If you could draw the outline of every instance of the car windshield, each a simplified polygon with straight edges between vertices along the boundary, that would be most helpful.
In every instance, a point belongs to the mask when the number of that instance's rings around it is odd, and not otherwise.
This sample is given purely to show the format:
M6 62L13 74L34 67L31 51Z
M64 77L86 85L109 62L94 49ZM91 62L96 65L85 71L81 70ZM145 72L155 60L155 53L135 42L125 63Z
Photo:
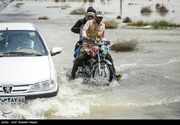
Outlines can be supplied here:
M40 36L37 31L19 31L11 30L13 31L7 30L9 31L0 31L0 57L9 56L40 56L47 55L47 50Z

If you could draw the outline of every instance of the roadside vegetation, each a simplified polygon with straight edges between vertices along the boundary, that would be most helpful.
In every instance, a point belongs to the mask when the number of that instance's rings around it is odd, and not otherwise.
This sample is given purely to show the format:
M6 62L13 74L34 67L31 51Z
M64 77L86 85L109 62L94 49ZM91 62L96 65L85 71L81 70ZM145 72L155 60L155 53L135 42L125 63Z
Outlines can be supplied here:
M147 16L151 14L152 12L151 8L149 7L151 6L145 6L147 7L142 7L141 10L141 14L143 15L147 15Z
M169 11L166 7L165 5L157 3L155 7L157 12L161 15L163 16L169 12Z
M123 23L131 23L133 21L128 17L126 17L123 19Z
M86 11L84 8L79 8L77 9L76 9L70 12L71 15L85 15Z
M117 19L121 19L121 16L119 15L118 14Z
M132 51L137 50L137 41L135 40L132 40L128 41L122 41L124 42L118 41L112 45L111 46L110 48L112 48L110 49L116 52L128 52Z
M118 27L118 23L113 20L109 20L111 21L104 21L105 25L105 28L108 29L117 29Z
M46 20L50 19L46 16L42 16L37 19L41 20Z
M180 24L169 23L166 21L155 21L150 23L141 21L136 22L128 23L127 26L139 26L137 27L151 26L153 28L157 29L162 28L175 27L173 28L180 27Z

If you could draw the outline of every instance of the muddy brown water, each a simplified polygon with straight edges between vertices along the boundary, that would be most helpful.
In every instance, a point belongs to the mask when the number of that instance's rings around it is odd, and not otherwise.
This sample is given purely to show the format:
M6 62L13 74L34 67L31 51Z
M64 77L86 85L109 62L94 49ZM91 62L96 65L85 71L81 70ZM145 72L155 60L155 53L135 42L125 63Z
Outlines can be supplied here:
M118 40L122 41L134 39L138 42L138 50L131 52L121 53L111 52L117 71L123 74L122 80L118 81L113 81L110 86L96 86L84 84L84 80L80 78L73 81L69 81L66 74L72 65L73 59L73 49L75 44L78 39L78 35L72 33L70 30L76 20L84 16L69 15L70 10L81 6L88 6L89 3L84 4L84 2L63 2L45 1L47 2L28 0L23 0L20 8L13 6L20 2L16 1L10 3L0 11L0 22L29 22L34 24L40 31L47 43L49 48L56 46L62 47L63 51L60 55L53 57L54 62L58 76L59 91L58 96L46 99L36 99L23 106L0 106L1 111L12 112L5 117L0 115L0 118L29 119L82 119L86 118L90 119L94 119L98 118L103 119L179 119L180 115L180 77L180 29L160 29L156 30L150 29L128 29L121 27L117 29L106 31L106 38L112 41L112 43ZM96 1L95 3L103 7L111 5L116 8L117 1L109 0L102 4L102 3ZM66 6L71 6L72 7L66 10L62 10L59 8L47 8L47 6ZM38 16L47 16L51 18L48 20L38 20ZM115 19L107 14L104 19ZM129 3L135 2L138 6L140 2L129 0ZM175 0L169 0L176 7ZM115 15L119 12L117 4L117 12L111 12ZM177 18L173 18L174 22L179 21ZM120 19L118 23L122 23ZM145 4L143 1L141 4Z

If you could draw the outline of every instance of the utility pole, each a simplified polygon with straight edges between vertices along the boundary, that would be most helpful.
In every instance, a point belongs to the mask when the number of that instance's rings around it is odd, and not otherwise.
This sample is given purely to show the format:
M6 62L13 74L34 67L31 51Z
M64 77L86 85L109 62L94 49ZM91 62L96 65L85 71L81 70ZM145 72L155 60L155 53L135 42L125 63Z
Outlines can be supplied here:
M120 15L122 19L122 0L120 0Z

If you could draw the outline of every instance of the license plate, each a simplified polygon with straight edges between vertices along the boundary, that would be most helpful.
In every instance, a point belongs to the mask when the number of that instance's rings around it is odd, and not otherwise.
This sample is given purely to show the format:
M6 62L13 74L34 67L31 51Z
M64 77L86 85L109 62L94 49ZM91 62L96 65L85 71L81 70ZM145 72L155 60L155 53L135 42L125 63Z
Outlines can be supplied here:
M0 97L0 103L1 105L6 104L4 105L9 104L21 104L25 103L25 96L20 96L16 97Z

